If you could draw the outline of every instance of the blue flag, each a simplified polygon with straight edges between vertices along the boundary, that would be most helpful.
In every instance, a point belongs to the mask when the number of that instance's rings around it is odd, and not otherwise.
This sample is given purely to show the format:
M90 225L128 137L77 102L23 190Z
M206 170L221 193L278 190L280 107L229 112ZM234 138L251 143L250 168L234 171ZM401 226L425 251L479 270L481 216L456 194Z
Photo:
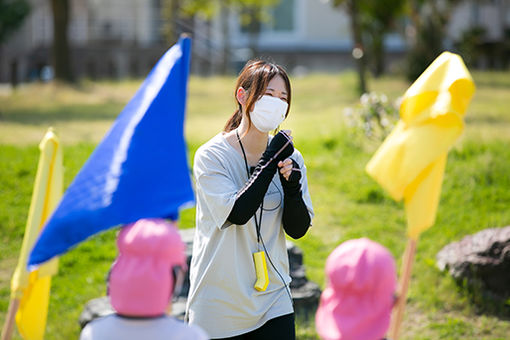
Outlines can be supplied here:
M176 219L180 208L184 205L195 203L188 165L184 132L184 120L190 57L190 38L181 38L178 43L168 50L156 65L72 182L55 211L45 226L29 257L28 265L32 266L42 263L59 254L96 233L115 226L134 222L141 218L159 217Z

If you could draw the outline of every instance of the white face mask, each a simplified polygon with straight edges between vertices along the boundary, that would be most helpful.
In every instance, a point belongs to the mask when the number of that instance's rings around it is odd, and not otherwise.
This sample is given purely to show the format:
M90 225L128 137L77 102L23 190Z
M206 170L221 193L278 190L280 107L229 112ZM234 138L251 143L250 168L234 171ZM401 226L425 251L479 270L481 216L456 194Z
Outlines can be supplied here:
M250 115L251 120L254 125L259 131L264 132L268 132L276 129L283 121L288 107L288 103L278 98L266 95L264 95L255 103L252 111Z

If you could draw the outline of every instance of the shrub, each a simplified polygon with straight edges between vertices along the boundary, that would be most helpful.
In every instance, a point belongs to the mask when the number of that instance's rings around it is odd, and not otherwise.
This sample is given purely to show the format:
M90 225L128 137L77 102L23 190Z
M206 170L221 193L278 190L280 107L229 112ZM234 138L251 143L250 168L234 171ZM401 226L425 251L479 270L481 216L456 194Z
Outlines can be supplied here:
M390 133L399 117L398 115L399 99L394 102L390 102L385 94L378 94L373 92L363 94L360 98L360 103L355 108L347 107L344 111L344 115L347 120L348 126L356 133L363 133L366 137L380 141Z

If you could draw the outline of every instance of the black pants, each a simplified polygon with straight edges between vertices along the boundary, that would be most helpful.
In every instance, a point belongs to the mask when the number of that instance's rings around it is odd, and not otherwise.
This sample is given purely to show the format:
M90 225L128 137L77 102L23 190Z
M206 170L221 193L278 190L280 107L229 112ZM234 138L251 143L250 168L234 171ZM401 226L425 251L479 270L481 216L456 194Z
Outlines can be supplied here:
M292 313L275 318L268 321L259 328L248 333L242 334L234 337L224 338L224 340L291 340L295 340L295 327L294 314Z

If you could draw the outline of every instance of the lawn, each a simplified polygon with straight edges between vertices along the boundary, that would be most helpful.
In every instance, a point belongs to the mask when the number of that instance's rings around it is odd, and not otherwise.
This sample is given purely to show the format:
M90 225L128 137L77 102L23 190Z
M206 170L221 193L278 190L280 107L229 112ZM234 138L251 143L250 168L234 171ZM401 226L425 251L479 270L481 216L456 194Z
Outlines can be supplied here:
M489 310L473 303L473 297L456 285L450 277L435 267L435 255L446 244L488 227L502 227L510 224L510 115L507 102L510 97L510 73L475 72L477 91L467 114L465 133L452 149L449 155L436 224L422 235L419 241L402 332L402 339L507 339L510 332L510 320L496 308ZM324 262L330 251L344 240L365 236L379 242L389 248L399 262L405 246L405 217L402 204L392 201L364 171L364 167L380 142L366 139L346 126L343 109L358 103L354 73L337 74L315 74L293 78L293 102L290 116L282 127L292 129L296 146L304 155L307 166L311 193L316 215L311 231L297 243L303 249L308 278L324 286ZM38 158L37 145L48 126L54 126L64 144L65 186L68 185L139 85L140 81L125 81L120 83L104 82L97 83L85 82L76 87L34 84L0 95L0 324L4 321L9 299L9 283L21 245ZM76 339L79 333L78 316L88 300L105 294L105 276L116 254L114 243L115 229L90 239L61 257L59 273L53 280L46 339ZM234 108L233 93L234 77L197 78L190 79L186 131L190 161L197 147L219 132ZM409 84L397 76L370 80L373 91L386 93L391 100L404 93ZM316 339L313 321L299 318L297 329L299 339ZM180 222L182 229L194 226L194 208L183 211Z

